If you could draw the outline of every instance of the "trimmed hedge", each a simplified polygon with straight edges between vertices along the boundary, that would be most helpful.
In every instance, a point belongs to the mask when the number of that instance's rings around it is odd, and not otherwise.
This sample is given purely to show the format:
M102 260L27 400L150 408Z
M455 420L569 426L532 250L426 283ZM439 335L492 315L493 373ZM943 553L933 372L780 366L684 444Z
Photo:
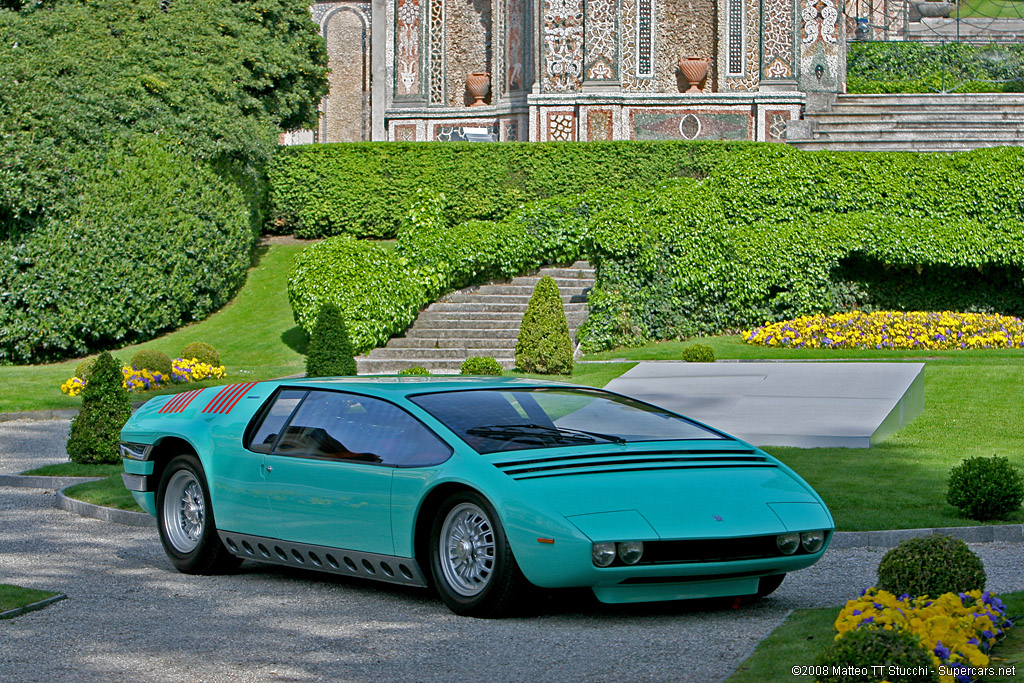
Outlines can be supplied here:
M347 233L363 237L394 237L423 187L446 196L445 207L449 225L471 220L498 220L531 201L605 188L640 189L674 177L704 177L725 155L756 143L742 142L634 142L505 144L501 143L389 143L321 144L282 148L268 166L271 206L268 230L311 238Z
M204 166L175 151L169 151L158 138L139 138L109 153L101 166L84 170L77 211L66 218L54 218L22 238L0 241L0 325L0 363L31 363L84 355L96 350L149 339L162 332L202 318L226 303L244 280L254 236L242 193Z
M111 464L122 462L119 450L120 431L131 415L132 409L127 389L123 386L124 379L120 364L107 352L102 352L93 364L90 379L82 392L82 407L72 421L66 447L70 460L77 463L102 463Z
M933 45L911 42L852 42L848 44L847 61L847 92L865 94L888 93L933 93L945 90L961 93L1007 92L1024 92L1024 45L1014 44L981 46L954 42Z
M528 203L499 220L452 223L457 214L446 194L415 192L393 253L345 237L324 242L349 245L333 256L312 246L302 257L320 274L312 280L293 276L289 291L302 327L326 296L343 306L377 296L357 317L366 328L359 352L381 343L411 323L418 309L446 291L497 278L514 276L548 263L566 263L585 255L598 267L598 280L590 296L590 316L578 333L585 351L662 339L708 335L813 313L831 313L852 308L898 310L955 310L1023 315L1024 307L1024 150L1017 148L984 149L954 155L882 153L806 153L781 145L720 145L717 153L702 152L704 179L676 178L646 190L592 192ZM367 252L377 259L357 266Z
M569 331L564 305L556 282L551 276L544 276L538 282L523 315L515 349L516 368L522 372L544 374L571 374L574 366L574 348Z
M357 367L353 355L352 346L345 321L338 308L333 302L327 302L321 306L310 337L306 363L306 377L352 376L357 374Z

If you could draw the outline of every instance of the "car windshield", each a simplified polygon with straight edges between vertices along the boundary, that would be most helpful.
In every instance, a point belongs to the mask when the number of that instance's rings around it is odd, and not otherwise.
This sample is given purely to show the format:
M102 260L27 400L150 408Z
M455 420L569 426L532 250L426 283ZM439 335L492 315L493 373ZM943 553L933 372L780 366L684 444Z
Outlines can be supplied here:
M436 418L478 452L484 454L502 451L598 444L672 440L723 439L723 435L675 414L645 403L599 390L549 387L531 387L506 390L489 389L433 393L414 396L411 400Z

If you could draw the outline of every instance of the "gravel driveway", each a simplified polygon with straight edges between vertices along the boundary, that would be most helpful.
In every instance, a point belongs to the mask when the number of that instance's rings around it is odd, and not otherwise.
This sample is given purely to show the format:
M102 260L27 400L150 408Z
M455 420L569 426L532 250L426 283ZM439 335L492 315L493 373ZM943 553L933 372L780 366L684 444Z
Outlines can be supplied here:
M830 550L818 565L790 576L772 597L733 610L718 603L665 603L653 606L604 606L582 593L563 593L543 603L534 616L494 621L456 617L428 592L245 562L237 575L193 578L176 572L165 557L155 531L85 519L55 508L53 491L0 487L0 582L65 592L68 600L0 624L0 680L5 681L318 681L476 681L677 680L701 682L722 680L794 608L839 605L871 583L883 549ZM0 422L0 474L59 460L67 420ZM1024 590L1024 544L975 544L984 559L992 591Z

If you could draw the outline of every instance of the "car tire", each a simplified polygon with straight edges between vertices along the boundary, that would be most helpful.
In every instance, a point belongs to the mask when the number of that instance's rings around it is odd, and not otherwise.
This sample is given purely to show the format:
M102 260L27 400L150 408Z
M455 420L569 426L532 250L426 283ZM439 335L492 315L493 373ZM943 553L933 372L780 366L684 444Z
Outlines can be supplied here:
M458 615L491 618L507 615L516 603L517 597L523 594L530 586L518 566L497 513L484 497L470 490L451 495L440 507L433 522L430 540L430 567L435 587L441 598L452 611Z
M787 574L783 573L760 578L758 590L756 594L759 598L764 597L774 592L782 583Z
M217 534L209 492L201 463L194 454L182 454L173 458L164 469L156 496L157 518L160 539L167 555L177 569L185 574L218 574L237 568L241 561L229 553Z

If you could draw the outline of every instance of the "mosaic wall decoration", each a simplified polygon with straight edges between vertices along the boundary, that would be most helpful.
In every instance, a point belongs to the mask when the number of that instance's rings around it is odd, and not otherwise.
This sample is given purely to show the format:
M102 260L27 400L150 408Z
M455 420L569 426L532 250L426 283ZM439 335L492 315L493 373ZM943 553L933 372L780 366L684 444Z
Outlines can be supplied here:
M443 105L445 101L445 52L444 48L445 36L445 0L429 0L429 60L430 88L429 103L433 105Z
M396 34L397 51L396 95L403 96L414 96L419 93L420 78L419 67L420 53L419 44L420 22L420 0L397 0L397 11Z
M744 43L743 0L728 0L727 32L726 36L727 42L726 52L727 56L727 75L732 76L742 76L744 72Z
M464 131L465 128L485 128L487 132L497 140L497 135L498 131L495 122L487 125L475 125L467 126L438 124L434 126L434 139L437 141L448 141L446 142L459 141L464 142L468 141Z
M618 79L617 50L617 0L587 0L585 22L585 52L586 58L585 79L589 81L614 81Z
M587 139L590 141L611 141L614 137L613 114L610 110L591 110L587 112Z
M524 24L523 0L506 0L506 26L507 24L505 51L505 74L506 92L522 90L524 86L523 62L524 58L523 28Z
M763 77L767 79L789 79L793 77L793 8L791 0L764 0L763 6L765 14L763 25Z
M653 0L637 0L636 11L636 74L638 78L653 77L654 73L653 40L653 31L654 17Z
M503 130L502 137L502 141L514 142L519 140L519 122L515 120L503 120L502 125Z
M542 80L542 87L545 92L569 92L578 90L582 80L583 60L583 0L543 0L543 11L542 41L544 72Z
M764 113L765 119L765 128L767 140L771 142L786 142L786 130L791 117L790 112L786 111L776 112L768 111Z
M620 81L622 85L622 90L630 92L655 92L656 84L652 76L638 77L638 51L637 47L638 31L638 15L640 0L621 0L621 14L624 18L620 30L620 43L619 52L621 61L620 68ZM653 52L653 46L650 51Z
M553 112L547 114L547 139L553 141L573 141L576 139L575 130L576 125L575 115L571 112Z
M836 0L803 0L802 15L801 82L804 90L834 90L838 85L840 48L838 34L838 25L839 11ZM825 68L821 78L817 77L814 73L816 66Z
M665 110L651 109L649 110L633 110L630 115L634 140L670 140L689 139L712 140L752 140L752 117L747 113L730 113L726 112Z
M745 39L745 56L744 77L726 77L726 90L736 90L751 91L757 89L759 82L760 45L758 40ZM760 31L760 3L752 2L747 5L745 13L745 23L743 27L745 37L758 36Z
M407 142L415 142L417 139L417 128L415 124L400 124L394 126L394 141Z

